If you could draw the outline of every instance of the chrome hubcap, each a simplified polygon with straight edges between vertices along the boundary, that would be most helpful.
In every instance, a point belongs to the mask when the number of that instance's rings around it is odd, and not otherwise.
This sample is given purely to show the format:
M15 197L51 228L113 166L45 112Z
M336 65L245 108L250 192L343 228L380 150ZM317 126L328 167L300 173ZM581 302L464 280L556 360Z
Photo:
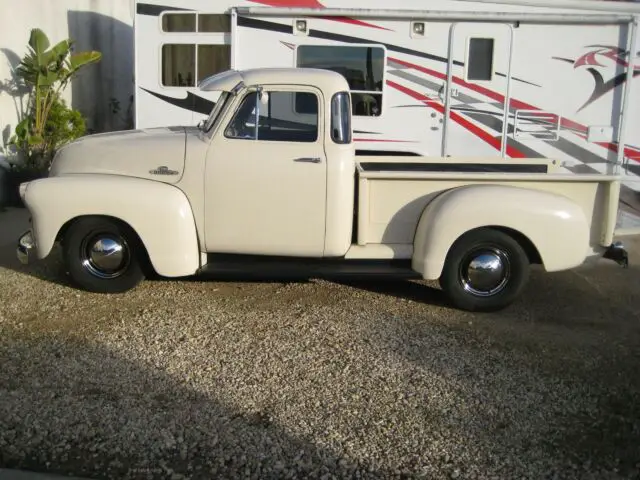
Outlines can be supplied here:
M100 278L114 278L123 274L126 270L130 261L130 255L128 246L123 238L110 234L99 234L94 236L86 238L81 247L81 260L84 267L92 274Z
M502 250L492 247L477 249L469 253L462 262L459 274L461 282L465 290L478 296L486 297L494 295L502 291L508 283L511 273L510 263L508 255Z

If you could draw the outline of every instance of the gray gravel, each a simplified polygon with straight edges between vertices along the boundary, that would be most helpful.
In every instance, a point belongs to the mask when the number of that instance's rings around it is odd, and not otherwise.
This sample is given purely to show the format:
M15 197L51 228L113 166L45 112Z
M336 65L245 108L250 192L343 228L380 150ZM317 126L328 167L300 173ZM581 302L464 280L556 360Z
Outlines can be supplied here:
M460 312L441 304L439 292L425 283L337 283L317 280L305 284L152 280L126 295L102 296L71 289L60 267L58 254L36 266L21 267L14 258L13 230L20 231L24 219L12 209L0 217L0 466L100 478L389 478L559 478L594 479L639 478L640 468L640 300L636 295L640 268L624 270L610 263L557 274L535 273L523 299L507 311L483 316ZM640 263L640 241L632 245L631 264Z

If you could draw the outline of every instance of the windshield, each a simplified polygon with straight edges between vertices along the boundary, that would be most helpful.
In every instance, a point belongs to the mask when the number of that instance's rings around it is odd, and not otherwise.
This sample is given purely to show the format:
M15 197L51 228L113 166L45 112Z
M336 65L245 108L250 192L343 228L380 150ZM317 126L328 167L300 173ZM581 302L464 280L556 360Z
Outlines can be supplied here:
M231 92L222 92L211 113L204 124L202 131L209 132L215 123L223 109L226 104L231 96Z

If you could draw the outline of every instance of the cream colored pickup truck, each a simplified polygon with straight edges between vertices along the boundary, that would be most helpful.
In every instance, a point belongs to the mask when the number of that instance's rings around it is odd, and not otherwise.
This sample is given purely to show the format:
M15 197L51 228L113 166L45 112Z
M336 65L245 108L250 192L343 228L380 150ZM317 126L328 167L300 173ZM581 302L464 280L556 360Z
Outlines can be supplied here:
M313 277L390 275L396 278L437 279L454 307L485 312L506 307L522 293L532 264L540 264L548 272L570 269L600 255L627 265L626 250L613 242L621 180L616 176L562 174L553 160L490 158L466 160L402 156L357 156L352 135L349 86L341 74L313 69L261 69L221 73L202 82L201 90L222 92L208 119L196 128L159 128L87 136L61 149L53 161L49 177L22 184L19 191L32 216L32 228L18 240L18 257L24 262L47 257L56 241L61 244L67 270L76 285L94 292L123 292L136 286L149 271L168 278L204 273L291 274Z

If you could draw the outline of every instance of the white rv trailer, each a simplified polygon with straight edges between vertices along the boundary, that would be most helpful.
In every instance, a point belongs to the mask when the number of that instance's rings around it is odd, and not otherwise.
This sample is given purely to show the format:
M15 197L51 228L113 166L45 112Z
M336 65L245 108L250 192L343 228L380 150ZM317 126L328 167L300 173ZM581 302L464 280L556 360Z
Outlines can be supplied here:
M562 163L568 173L625 173L625 187L640 192L640 102L640 84L634 78L640 74L640 42L637 31L640 6L628 3L568 0L395 0L135 0L135 122L137 128L197 124L213 107L217 94L197 90L201 80L222 70L261 67L316 67L340 71L348 80L352 93L354 139L358 142L358 151L370 155L421 155L435 157L481 157L550 158ZM305 113L304 101L291 104L291 118Z

